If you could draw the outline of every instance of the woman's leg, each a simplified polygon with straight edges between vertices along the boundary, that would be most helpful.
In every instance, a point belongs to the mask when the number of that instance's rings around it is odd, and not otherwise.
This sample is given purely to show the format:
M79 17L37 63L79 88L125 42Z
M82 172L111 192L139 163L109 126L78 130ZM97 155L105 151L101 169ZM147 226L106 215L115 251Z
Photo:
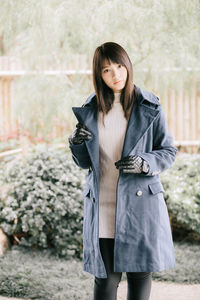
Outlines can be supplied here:
M152 273L150 272L128 272L126 273L127 277L127 283L128 287L127 296L127 300L148 300L150 296L152 281Z
M114 243L114 239L104 238L100 238L100 249L107 273L108 278L101 278L95 277L94 282L94 300L117 300L117 290L119 283L121 279L122 273L118 272L113 272L113 257Z

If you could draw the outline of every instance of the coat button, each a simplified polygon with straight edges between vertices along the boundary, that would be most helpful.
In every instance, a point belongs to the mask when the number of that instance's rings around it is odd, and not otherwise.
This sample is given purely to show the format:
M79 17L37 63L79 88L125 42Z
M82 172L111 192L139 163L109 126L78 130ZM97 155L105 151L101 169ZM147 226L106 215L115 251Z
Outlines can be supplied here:
M137 193L138 196L141 196L142 195L142 191L140 190L138 190Z
M92 200L94 204L95 201L95 198L93 196Z

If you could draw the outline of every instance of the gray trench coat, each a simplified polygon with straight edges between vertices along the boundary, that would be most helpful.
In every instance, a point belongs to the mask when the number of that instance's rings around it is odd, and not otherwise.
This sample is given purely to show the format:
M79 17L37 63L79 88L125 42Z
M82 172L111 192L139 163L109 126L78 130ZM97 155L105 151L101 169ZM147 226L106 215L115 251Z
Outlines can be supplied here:
M173 138L169 131L163 110L158 98L152 93L143 91L135 85L137 93L137 98L133 106L127 127L121 158L130 155L138 155L147 161L150 167L149 172L145 174L123 174L120 170L117 186L116 213L115 232L114 255L114 272L145 272L160 271L175 267L175 262L173 242L168 212L163 195L164 191L159 174L167 169L173 164L178 150L173 144ZM107 278L107 274L100 250L99 245L99 150L96 95L92 93L85 102L82 107L73 107L72 109L78 121L86 125L92 134L92 138L79 145L69 145L74 161L80 168L89 169L84 191L83 253L83 269L97 277L102 278Z

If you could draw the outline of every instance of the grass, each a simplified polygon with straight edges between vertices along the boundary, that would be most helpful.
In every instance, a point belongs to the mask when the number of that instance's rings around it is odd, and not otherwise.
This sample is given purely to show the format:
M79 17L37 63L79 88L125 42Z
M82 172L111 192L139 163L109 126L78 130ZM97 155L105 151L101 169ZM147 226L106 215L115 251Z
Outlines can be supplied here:
M29 252L14 246L12 250L8 251L4 256L0 258L0 295L4 295L14 297L19 297L32 299L55 300L66 299L64 300L81 299L87 300L90 298L92 286L92 275L88 274L82 270L81 262L73 260L67 261L52 255L47 251L35 251Z
M44 251L29 251L21 247L13 246L12 249L7 251L0 259L0 295L5 296L27 298L31 299L56 300L79 300L77 299L85 300L92 299L93 289L93 275L83 271L82 268L82 262L74 260L68 261L51 254L48 250ZM159 281L169 281L181 283L200 283L200 257L199 244L194 244L174 242L175 248L177 267L173 269L163 272L153 273L153 279ZM122 280L126 278L126 274L123 272Z

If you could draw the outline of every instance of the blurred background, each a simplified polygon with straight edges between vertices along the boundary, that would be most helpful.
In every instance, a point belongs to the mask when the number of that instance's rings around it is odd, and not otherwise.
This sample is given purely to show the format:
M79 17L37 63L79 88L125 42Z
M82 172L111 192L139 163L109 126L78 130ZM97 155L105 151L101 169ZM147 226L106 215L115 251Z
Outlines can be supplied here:
M93 90L91 69L93 54L97 46L107 41L113 41L122 45L128 53L133 63L135 84L144 89L152 91L158 95L166 113L170 131L173 135L177 146L184 146L184 151L199 151L200 131L200 66L199 62L200 52L200 25L199 1L195 0L143 1L126 0L123 4L120 0L110 1L77 1L60 0L38 1L24 0L18 1L2 0L0 4L1 17L0 22L0 138L2 151L15 147L22 147L40 142L51 143L66 142L66 138L74 126L71 107L81 105Z
M123 2L119 0L47 0L0 0L0 203L0 295L19 296L26 298L47 300L74 299L88 300L91 296L92 290L91 276L82 271L81 263L82 252L83 197L82 192L87 172L75 166L68 148L68 138L77 122L71 110L73 106L81 106L94 90L92 82L92 60L95 49L104 42L111 41L119 43L127 52L133 63L135 85L152 92L160 98L175 145L179 149L176 161L170 169L160 175L165 191L164 197L168 208L175 247L177 267L164 273L154 273L154 280L200 284L200 168L200 0L127 0ZM195 300L200 296L193 295ZM176 297L172 299L186 299Z

